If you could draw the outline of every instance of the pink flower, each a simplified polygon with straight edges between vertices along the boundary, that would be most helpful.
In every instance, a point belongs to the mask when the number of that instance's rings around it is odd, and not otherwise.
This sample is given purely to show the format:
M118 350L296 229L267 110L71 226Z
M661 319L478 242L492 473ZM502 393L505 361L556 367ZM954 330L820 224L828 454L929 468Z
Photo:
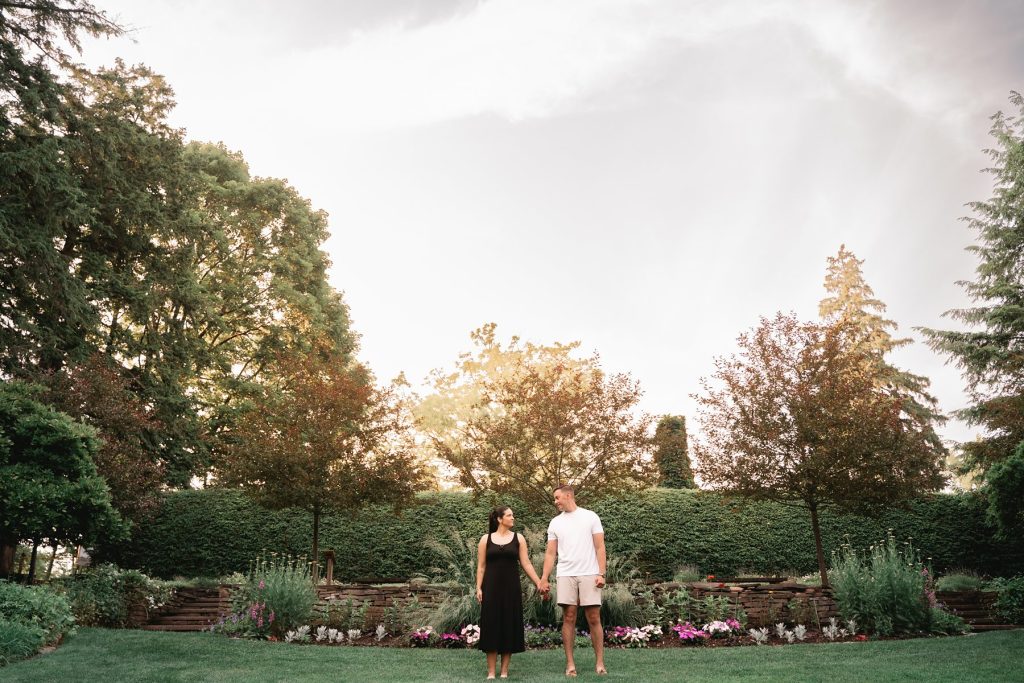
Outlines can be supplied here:
M258 585L259 589L264 589L265 587L265 581L261 579Z

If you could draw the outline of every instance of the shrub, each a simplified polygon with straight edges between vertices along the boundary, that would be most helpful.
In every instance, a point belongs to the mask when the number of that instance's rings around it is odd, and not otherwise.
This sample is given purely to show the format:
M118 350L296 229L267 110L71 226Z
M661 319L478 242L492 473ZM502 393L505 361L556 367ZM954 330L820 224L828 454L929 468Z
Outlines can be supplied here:
M862 554L845 545L834 555L830 578L840 613L845 620L859 623L865 631L884 636L913 633L930 632L936 619L941 619L944 628L953 622L952 615L948 618L936 616L941 610L936 603L930 572L920 561L916 552L909 542L903 542L902 547L891 533L885 540L871 547Z
M930 607L930 633L938 635L956 635L967 633L970 629L964 619L937 606Z
M936 581L936 589L940 591L957 591L980 590L984 587L985 581L976 574L966 572L948 573L940 578Z
M741 566L766 576L782 572L809 573L818 568L807 517L785 506L767 502L738 503L711 491L654 489L619 498L579 502L601 515L610 554L634 555L643 579L669 580L680 565L693 565L700 574L733 575ZM165 579L176 575L217 576L248 569L249 561L265 548L283 554L299 554L311 545L311 514L297 509L265 510L237 490L205 489L167 493L157 513L134 530L132 543L99 548L97 556ZM389 505L370 505L357 515L334 513L324 515L321 527L321 548L344 549L344 560L334 568L337 581L371 577L404 580L437 564L436 554L421 542L424 535L442 538L454 527L466 537L477 539L485 532L489 508L496 503L512 505L521 524L544 531L555 510L533 510L511 499L447 492L420 494L411 508L397 516ZM823 512L820 525L826 553L837 550L846 537L853 547L866 547L891 529L901 538L911 537L934 569L945 572L951 567L1009 576L1024 567L1024 537L997 541L986 517L986 501L976 494L934 494L908 503L905 509L881 509L877 518Z
M45 587L27 587L0 580L0 620L25 625L41 631L43 640L40 645L58 641L73 629L75 621L71 608L66 598ZM14 626L11 633L20 632ZM16 641L22 642L20 638Z
M271 636L282 638L289 631L308 624L318 597L312 579L309 563L302 557L279 557L272 552L269 556L262 556L253 561L245 581L232 596L233 614L220 622L215 629L236 637L263 638Z
M1024 574L1009 579L1001 578L993 580L990 584L990 588L997 591L998 595L993 607L1001 618L1008 623L1017 624L1024 624Z
M430 569L434 579L448 590L449 594L430 616L430 622L440 633L457 631L467 624L480 624L480 604L476 598L477 543L473 538L465 536L456 528L449 531L442 541L428 538L425 544L441 559L441 566Z
M159 607L171 597L172 590L167 584L151 579L137 570L121 569L111 564L103 564L80 572L76 576L64 580L61 585L69 600L76 619L81 625L120 628L136 625L131 620L133 612Z
M32 656L45 645L47 637L45 631L40 627L19 621L12 621L0 617L0 667L14 661Z

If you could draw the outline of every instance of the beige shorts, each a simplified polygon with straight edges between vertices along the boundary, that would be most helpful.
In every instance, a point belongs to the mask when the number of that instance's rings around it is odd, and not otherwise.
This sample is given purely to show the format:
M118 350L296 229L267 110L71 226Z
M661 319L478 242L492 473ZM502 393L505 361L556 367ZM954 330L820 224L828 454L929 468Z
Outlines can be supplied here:
M602 605L602 589L598 588L595 583L598 575L588 575L584 576L557 576L557 604L562 605L597 606Z

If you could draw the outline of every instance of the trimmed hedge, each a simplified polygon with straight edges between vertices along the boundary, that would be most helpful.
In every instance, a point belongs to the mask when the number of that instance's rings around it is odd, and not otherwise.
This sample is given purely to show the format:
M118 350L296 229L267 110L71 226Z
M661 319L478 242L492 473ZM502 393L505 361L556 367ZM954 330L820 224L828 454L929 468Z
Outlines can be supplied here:
M695 565L703 572L729 576L741 570L764 574L786 571L811 572L817 570L809 516L802 510L771 503L742 503L708 491L654 489L626 498L601 500L591 506L602 518L610 553L635 553L640 569L652 579L667 581L681 564ZM168 493L155 517L138 527L131 543L97 550L101 558L160 577L187 576L219 576L248 569L250 562L263 550L306 555L311 547L311 514L298 510L269 511L255 504L239 490L209 489ZM445 539L453 527L472 539L483 533L494 498L474 501L470 495L459 493L420 494L415 504L396 515L390 507L372 506L355 515L327 514L321 520L321 549L337 552L336 580L406 578L417 573L428 573L438 560L423 542L428 536ZM937 572L952 568L972 569L985 575L1012 575L1024 568L1024 540L996 542L986 519L985 501L971 494L937 494L913 502L905 509L886 509L877 519L824 513L821 520L826 553L847 541L860 548L884 538L889 528L901 540L910 540ZM518 524L544 530L555 509L535 511L509 500L516 512Z

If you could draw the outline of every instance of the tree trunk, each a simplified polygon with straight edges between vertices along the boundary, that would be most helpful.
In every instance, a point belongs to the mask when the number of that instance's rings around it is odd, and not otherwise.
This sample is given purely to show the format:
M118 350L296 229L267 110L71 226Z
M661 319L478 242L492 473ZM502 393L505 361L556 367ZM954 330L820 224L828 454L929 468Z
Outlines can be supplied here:
M825 588L829 587L826 564L820 530L817 505L815 504L808 507L811 515L812 526L815 542L816 552L822 587Z
M58 545L54 544L52 548L51 558L48 564L46 575L46 582L49 583L52 576L52 572L58 550Z
M34 581L34 577L37 558L37 553L40 541L33 539L33 544L31 553L31 557L29 565L29 569L26 582L27 585L32 585Z
M319 574L319 534L320 508L319 504L315 504L313 508L313 544L312 553L311 574L314 585L318 584Z
M16 546L5 543L0 543L0 579L7 579L11 578L14 568L14 561Z

